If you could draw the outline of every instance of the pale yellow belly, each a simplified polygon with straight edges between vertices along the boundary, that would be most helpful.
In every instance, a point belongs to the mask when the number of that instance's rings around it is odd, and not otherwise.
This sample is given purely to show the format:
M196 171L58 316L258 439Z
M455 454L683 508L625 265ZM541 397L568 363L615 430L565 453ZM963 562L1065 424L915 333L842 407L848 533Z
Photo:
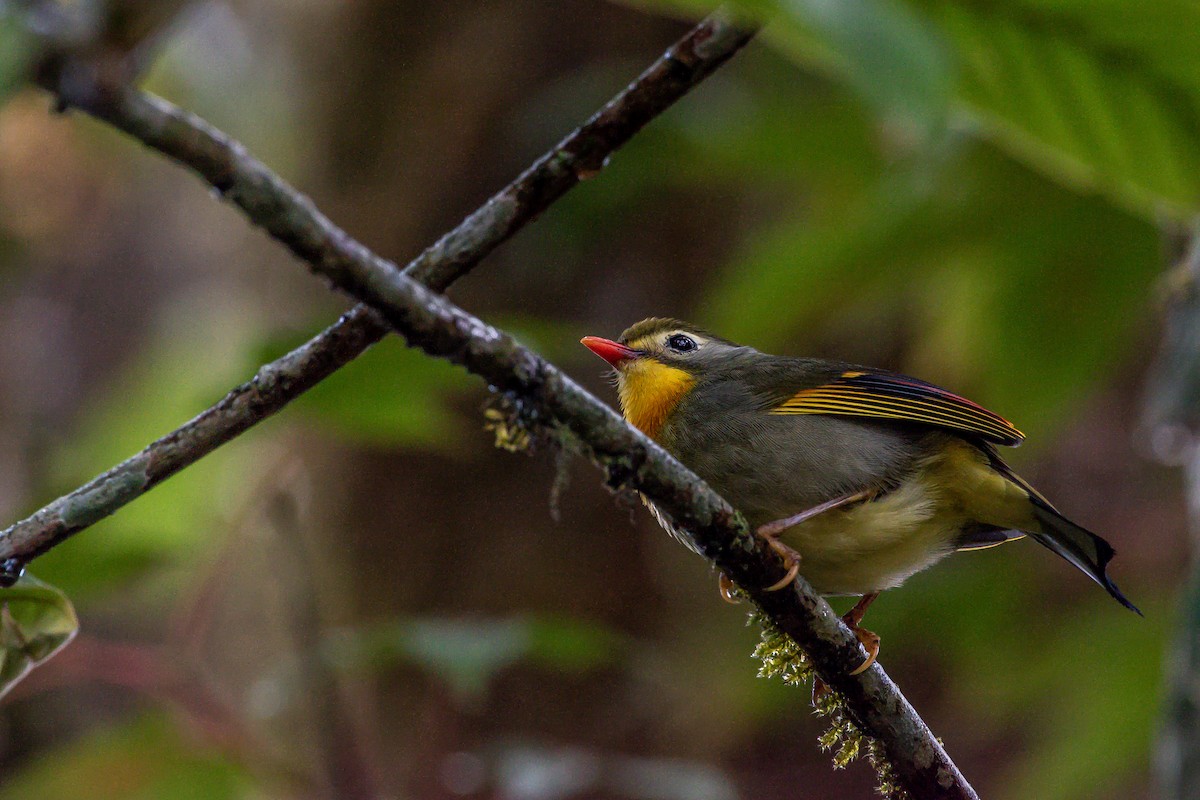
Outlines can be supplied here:
M981 452L965 443L954 441L915 469L913 478L874 501L820 515L784 532L781 540L801 554L800 573L822 594L862 594L896 587L913 574L928 567L953 552L965 525L986 524L1002 529L1028 531L1036 528L1025 491L989 466Z
M801 554L800 572L818 593L859 595L896 587L913 574L930 566L953 551L967 518L957 503L944 496L932 481L916 479L876 499L844 510L828 512L791 528L782 535L781 540Z

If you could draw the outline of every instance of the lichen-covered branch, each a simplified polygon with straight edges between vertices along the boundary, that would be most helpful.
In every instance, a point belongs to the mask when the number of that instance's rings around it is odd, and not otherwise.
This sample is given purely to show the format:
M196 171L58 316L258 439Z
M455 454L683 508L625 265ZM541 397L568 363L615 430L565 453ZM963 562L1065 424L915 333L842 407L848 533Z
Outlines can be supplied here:
M0 533L0 577L16 573L20 564L109 515L164 480L271 415L365 351L389 331L386 321L362 304L302 346L260 369L252 380L234 389L216 405L83 486ZM608 156L741 48L754 33L715 16L702 21L590 119L405 267L406 274L441 292L588 175L601 168ZM399 267L363 249L312 206L311 202L222 132L162 100L99 82L107 72L97 72L92 83L79 78L89 65L62 43L42 64L40 82L62 96L64 103L86 109L193 170L299 256L314 262L368 257L378 268L399 271ZM61 78L65 69L72 78L65 84Z

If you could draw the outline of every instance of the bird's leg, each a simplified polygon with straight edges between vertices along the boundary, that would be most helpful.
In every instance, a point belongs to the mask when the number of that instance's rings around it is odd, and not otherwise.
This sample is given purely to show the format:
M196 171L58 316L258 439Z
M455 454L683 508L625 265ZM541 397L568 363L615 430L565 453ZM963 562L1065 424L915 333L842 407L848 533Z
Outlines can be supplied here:
M875 599L879 596L879 592L873 592L862 596L856 605L842 617L843 622L848 626L868 653L867 659L849 674L858 675L870 667L877 659L880 647L880 637L875 633L860 627L864 615L867 609ZM815 707L822 696L830 691L828 685L819 677L814 677L812 696L812 702Z
M787 568L785 576L779 581L767 587L764 591L777 591L791 584L799 571L801 554L778 539L782 533L792 527L826 512L849 505L870 500L877 494L876 490L865 490L824 502L789 517L763 524L756 529L755 533L766 541L769 546L782 558Z

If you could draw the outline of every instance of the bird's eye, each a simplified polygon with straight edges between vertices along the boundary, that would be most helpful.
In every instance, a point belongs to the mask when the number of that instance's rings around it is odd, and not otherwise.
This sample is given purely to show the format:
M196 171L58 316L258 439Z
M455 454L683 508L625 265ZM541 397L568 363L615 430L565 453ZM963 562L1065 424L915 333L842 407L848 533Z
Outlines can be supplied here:
M697 343L691 338L682 334L673 334L668 338L666 343L669 348L677 352L688 352L697 349Z

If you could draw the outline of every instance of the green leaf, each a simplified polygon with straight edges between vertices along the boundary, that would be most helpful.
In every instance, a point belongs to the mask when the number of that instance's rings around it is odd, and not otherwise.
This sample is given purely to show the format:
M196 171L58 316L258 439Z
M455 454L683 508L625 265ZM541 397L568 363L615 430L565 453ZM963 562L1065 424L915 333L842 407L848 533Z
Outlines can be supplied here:
M763 35L800 62L835 71L888 120L905 122L924 136L940 128L950 108L954 83L953 64L934 28L907 7L891 0L743 0L732 4L740 12L768 23ZM712 10L712 4L701 0L643 0L638 4L705 14Z
M42 753L35 760L20 768L14 766L6 773L0 800L42 797L60 800L159 800L163 798L217 800L269 796L251 792L252 782L241 768L184 732L166 715L145 715L116 726L99 730Z
M19 12L9 0L0 0L0 107L28 78L35 52L36 38L27 27L24 14Z
M961 68L960 100L982 120L988 132L1009 151L1069 183L1100 188L1149 215L1166 209L1183 216L1200 208L1200 73L1195 68L1195 47L1190 32L1200 27L1200 6L1175 0L1151 0L1135 4L1114 0L1087 3L1043 0L1005 3L980 3L961 0L912 0L911 5L938 27L952 47Z
M774 0L761 4L780 24L768 34L778 38L785 49L795 52L803 58L811 51L814 33L824 46L831 62L854 88L889 119L902 119L916 124L923 133L929 133L940 126L949 110L953 85L951 61L932 27L905 7L887 0Z
M1200 5L1184 0L1148 0L1134 4L1124 0L1013 0L1007 3L965 0L779 0L740 0L735 7L771 22L763 35L797 63L833 74L871 102L886 124L900 117L931 133L948 111L959 111L1011 154L1067 185L1102 191L1146 217L1156 218L1164 212L1183 219L1200 210L1200 70L1195 70L1195 47L1190 32L1200 28ZM643 4L707 13L707 5L697 0L643 0Z
M0 589L0 698L8 692L34 668L44 663L71 641L78 629L78 620L70 600L59 590L25 573L14 586Z

